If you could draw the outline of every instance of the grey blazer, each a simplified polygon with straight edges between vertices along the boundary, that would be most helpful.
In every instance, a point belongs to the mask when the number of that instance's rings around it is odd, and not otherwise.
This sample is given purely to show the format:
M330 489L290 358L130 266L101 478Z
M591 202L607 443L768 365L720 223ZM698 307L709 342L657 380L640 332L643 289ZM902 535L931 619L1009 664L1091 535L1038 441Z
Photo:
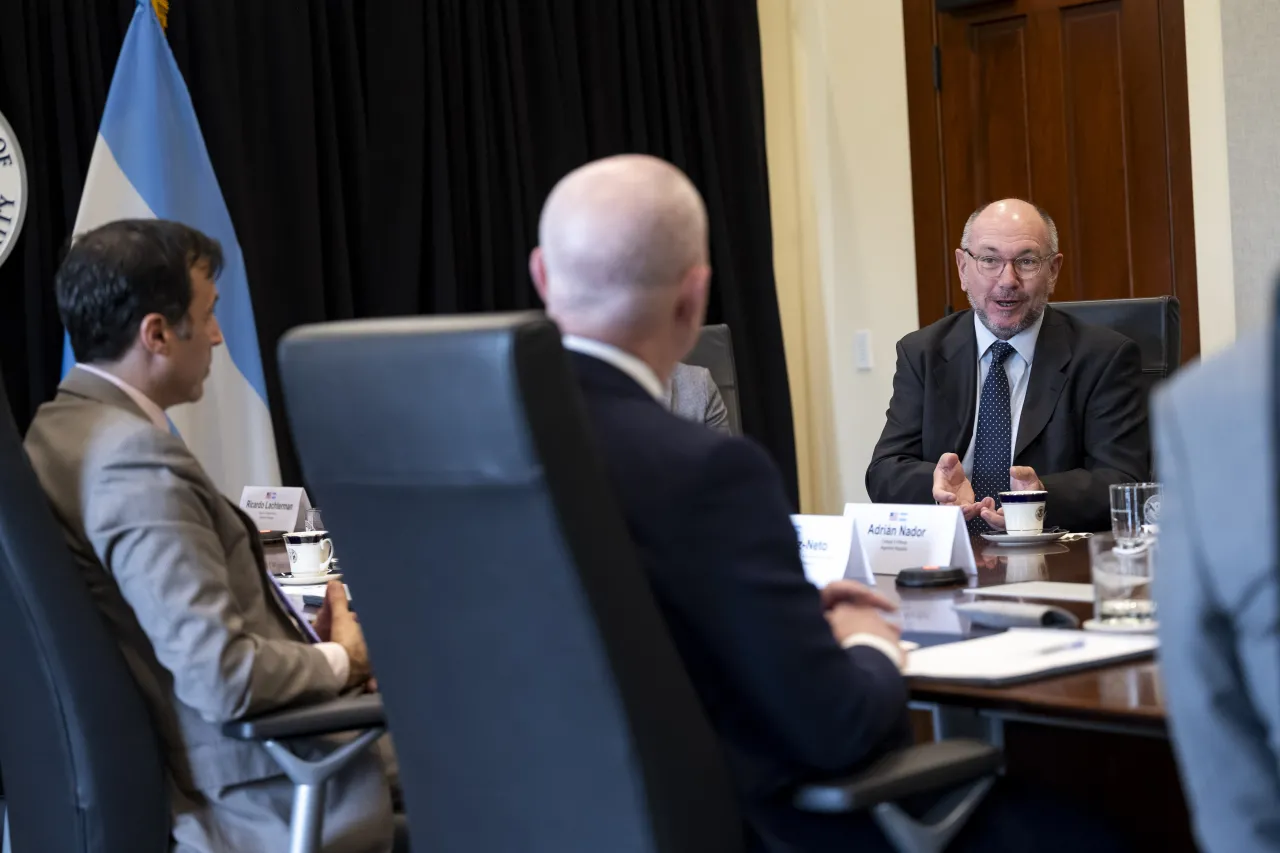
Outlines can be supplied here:
M181 815L207 806L214 814L198 815L204 838L253 840L252 832L219 832L216 802L227 790L236 790L239 809L255 783L275 777L272 797L279 797L280 770L265 749L223 737L219 726L232 718L336 697L344 687L320 651L309 645L270 587L255 526L221 495L180 438L155 427L120 388L77 368L64 379L54 400L40 407L24 441L27 452L98 607L108 623L152 711L175 788L175 831ZM345 805L359 822L384 820L390 827L389 796L378 796L376 784L367 809ZM343 803L331 803L331 813L342 813Z
M1274 392L1268 333L1243 338L1233 349L1179 374L1152 400L1157 470L1163 489L1155 586L1158 608L1161 674L1175 750L1200 846L1211 853L1280 851L1280 595L1275 548L1275 457L1269 412Z
M678 362L667 385L667 401L669 409L677 416L706 425L721 432L728 434L732 432L727 410L720 393L708 369Z

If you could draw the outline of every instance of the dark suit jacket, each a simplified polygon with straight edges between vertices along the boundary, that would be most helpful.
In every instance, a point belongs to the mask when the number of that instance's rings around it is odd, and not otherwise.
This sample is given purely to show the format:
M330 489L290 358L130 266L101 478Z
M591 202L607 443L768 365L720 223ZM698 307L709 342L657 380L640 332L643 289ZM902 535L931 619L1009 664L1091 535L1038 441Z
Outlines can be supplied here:
M1033 467L1049 492L1045 525L1058 525L1074 531L1109 530L1109 484L1149 480L1150 456L1146 395L1141 380L1140 352L1136 343L1112 330L1085 324L1048 306L1035 350L1012 463ZM978 351L972 312L963 310L904 337L897 345L897 365L886 423L866 475L867 492L875 503L932 503L932 475L938 460L947 451L963 456L972 438L977 400Z
M795 813L785 801L788 790L797 782L846 772L909 740L905 681L888 657L868 646L842 651L823 616L819 594L805 577L780 475L763 450L749 440L728 436L674 416L624 373L590 356L572 353L593 430L638 552L680 653L712 723L725 744L732 774L744 800L744 810L758 831L809 850L818 848L806 841L833 819Z

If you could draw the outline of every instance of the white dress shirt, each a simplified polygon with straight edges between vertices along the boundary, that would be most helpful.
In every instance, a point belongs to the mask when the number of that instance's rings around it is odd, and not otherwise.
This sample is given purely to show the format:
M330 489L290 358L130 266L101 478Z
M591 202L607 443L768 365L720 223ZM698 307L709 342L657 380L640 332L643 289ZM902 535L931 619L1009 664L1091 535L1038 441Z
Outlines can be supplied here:
M887 639L868 633L856 633L845 638L841 644L843 649L847 649L861 645L874 648L887 656L901 671L905 664L905 655L899 645Z
M1037 340L1044 319L1042 314L1033 325L1015 335L1007 341L1016 351L1005 358L1003 366L1007 377L1010 391L1011 440L1010 459L1012 465L1017 441L1021 414L1026 395ZM972 470L982 389L990 370L992 359L990 348L998 339L981 321L975 312L973 318L977 338L978 362L977 401L975 408L973 431L970 442L962 459L963 469L967 476L972 476Z
M75 367L92 374L113 384L127 395L143 412L156 427L166 432L170 431L169 421L161 408L141 391L113 374L91 365L77 362Z
M612 345L595 340L573 335L564 335L561 342L565 349L594 357L609 364L631 377L659 402L666 404L667 395L665 387L651 367L639 358Z
M141 391L117 376L92 365L76 362L76 367L113 384L131 399L157 428L165 432L170 432L170 422L162 409ZM323 654L334 673L345 684L350 671L350 661L347 652L340 644L332 642L320 642L312 645Z
M596 358L609 364L631 377L659 402L665 406L667 401L667 390L652 369L640 359L614 346L591 339L572 335L565 335L562 339L562 344L566 350L573 351ZM841 646L847 649L857 645L865 645L876 649L884 654L901 669L904 661L901 651L893 642L872 634L858 633L845 638Z

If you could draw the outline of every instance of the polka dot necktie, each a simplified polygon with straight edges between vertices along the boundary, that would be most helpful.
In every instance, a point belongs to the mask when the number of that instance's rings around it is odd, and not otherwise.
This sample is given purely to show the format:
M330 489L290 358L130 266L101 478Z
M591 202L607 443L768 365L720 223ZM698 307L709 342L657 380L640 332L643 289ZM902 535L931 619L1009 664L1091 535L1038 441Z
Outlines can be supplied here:
M970 480L977 502L989 496L998 500L998 494L1010 488L1011 442L1012 442L1009 381L1002 364L1016 349L1005 341L996 341L990 347L991 365L982 388ZM990 532L991 528L978 516L968 522L969 530L974 533Z

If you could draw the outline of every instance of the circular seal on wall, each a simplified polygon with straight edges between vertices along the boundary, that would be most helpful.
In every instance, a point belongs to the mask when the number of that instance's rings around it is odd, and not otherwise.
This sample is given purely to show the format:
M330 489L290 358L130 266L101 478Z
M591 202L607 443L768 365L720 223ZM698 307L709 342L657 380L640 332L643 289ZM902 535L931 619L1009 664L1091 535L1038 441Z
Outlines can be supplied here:
M28 200L28 187L26 165L15 134L4 115L0 112L0 266L13 250L24 221Z

